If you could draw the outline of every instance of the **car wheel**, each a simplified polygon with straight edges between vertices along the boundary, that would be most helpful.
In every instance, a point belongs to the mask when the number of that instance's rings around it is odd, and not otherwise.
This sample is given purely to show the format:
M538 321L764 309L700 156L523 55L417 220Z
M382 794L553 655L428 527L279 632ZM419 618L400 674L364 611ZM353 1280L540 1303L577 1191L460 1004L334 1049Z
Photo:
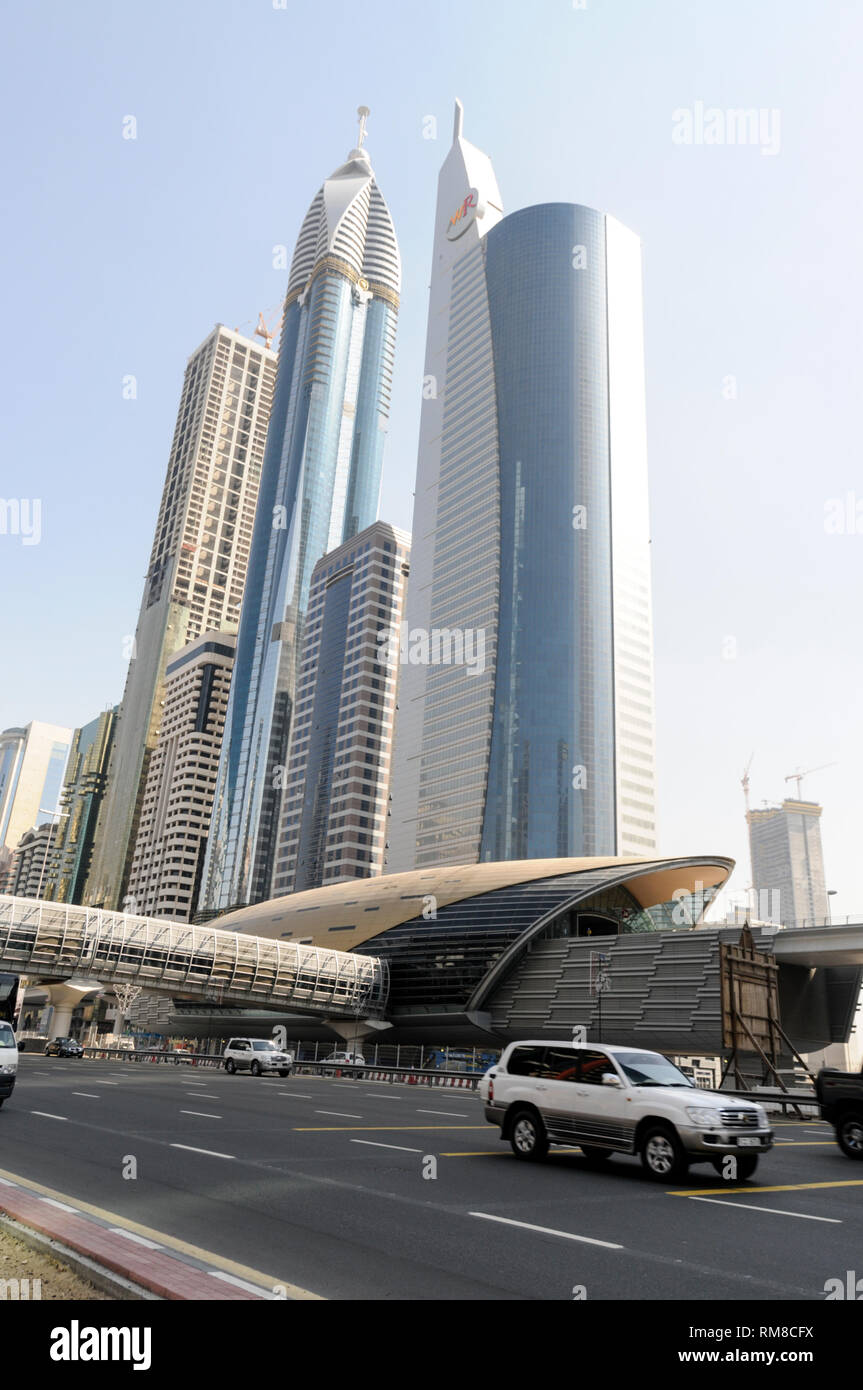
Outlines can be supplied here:
M251 1074L256 1077L261 1075L261 1065L256 1061L251 1062L250 1070Z
M841 1118L836 1127L836 1135L837 1141L842 1151L847 1157L855 1159L863 1159L863 1113L851 1113Z
M228 1059L225 1063L225 1068L228 1073L233 1075L236 1071L236 1065L232 1059Z
M678 1181L684 1178L688 1172L689 1162L674 1128L664 1125L658 1124L650 1126L644 1133L641 1142L641 1159L644 1169L651 1178L657 1181Z
M612 1156L612 1151L591 1145L579 1145L585 1160L591 1166L603 1166Z
M286 1078L290 1073L288 1069L280 1069L279 1072L280 1077Z
M1 1098L3 1099L0 1099L0 1108L2 1108L5 1098Z
M513 1118L509 1134L511 1148L517 1158L528 1161L541 1160L547 1156L549 1145L545 1130L541 1120L535 1111L521 1110Z

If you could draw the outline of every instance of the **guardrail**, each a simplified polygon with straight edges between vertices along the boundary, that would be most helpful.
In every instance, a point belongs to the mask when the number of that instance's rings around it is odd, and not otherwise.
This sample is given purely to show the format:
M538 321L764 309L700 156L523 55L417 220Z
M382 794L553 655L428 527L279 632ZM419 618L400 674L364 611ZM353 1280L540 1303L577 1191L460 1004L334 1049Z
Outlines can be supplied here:
M815 1109L820 1114L820 1103L814 1091L784 1091L777 1088L773 1090L766 1089L736 1090L721 1090L718 1094L722 1096L728 1095L733 1097L767 1105L779 1105L784 1115L788 1108L798 1108L802 1106Z
M405 1066L361 1065L345 1062L332 1063L322 1059L318 1061L304 1060L293 1062L292 1073L323 1076L349 1074L367 1081L453 1087L475 1090L482 1074ZM93 1060L101 1059L134 1063L148 1063L219 1068L224 1065L223 1055L214 1053L172 1052L159 1049L127 1049L86 1046L83 1054ZM723 1089L718 1095L781 1107L782 1111L802 1106L820 1111L820 1103L814 1091L785 1091L777 1089Z
M404 1066L365 1065L361 1066L347 1062L307 1061L294 1061L292 1073L308 1075L353 1075L367 1081L453 1087L474 1091L483 1073L467 1073L441 1069L427 1069ZM224 1065L223 1054L164 1051L160 1049L129 1049L88 1046L84 1048L84 1056L93 1060L112 1060L132 1063L220 1068Z

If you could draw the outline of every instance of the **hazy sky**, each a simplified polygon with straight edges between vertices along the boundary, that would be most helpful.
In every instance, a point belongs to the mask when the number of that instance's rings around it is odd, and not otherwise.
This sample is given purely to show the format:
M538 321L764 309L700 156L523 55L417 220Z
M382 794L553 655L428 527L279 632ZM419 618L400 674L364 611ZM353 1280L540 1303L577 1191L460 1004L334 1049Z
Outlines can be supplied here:
M5 9L1 123L5 244L4 417L0 497L41 501L41 540L0 533L0 728L37 718L77 726L122 696L127 636L134 631L186 358L218 321L251 331L259 311L277 307L287 276L273 268L273 246L292 245L313 193L355 142L357 104L371 106L367 144L400 241L405 269L382 516L410 526L436 176L450 141L453 98L465 102L465 135L492 156L507 212L544 200L580 202L611 212L643 237L657 687L660 849L669 854L710 851L738 858L733 887L746 888L749 866L739 777L752 751L752 804L783 797L788 772L836 762L804 783L804 793L824 801L824 849L836 920L863 915L863 891L854 878L860 839L863 521L860 433L861 215L860 172L862 0L586 0L440 0L436 3L249 0L147 0L147 4L48 1ZM679 143L696 105L764 111L757 143L716 143L717 118ZM137 400L123 399L123 377L136 376ZM137 121L137 139L122 138L127 116Z

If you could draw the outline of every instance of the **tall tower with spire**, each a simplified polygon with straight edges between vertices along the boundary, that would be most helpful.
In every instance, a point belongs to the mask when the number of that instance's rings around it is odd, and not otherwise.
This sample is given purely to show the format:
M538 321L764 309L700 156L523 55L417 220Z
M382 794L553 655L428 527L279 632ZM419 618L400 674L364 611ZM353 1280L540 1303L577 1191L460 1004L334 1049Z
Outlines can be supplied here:
M505 215L490 159L464 138L462 104L456 103L453 142L439 176L407 614L408 658L401 670L386 872L487 861L650 853L655 849L652 644L640 241L611 216L576 204L551 202Z
M391 216L377 184L364 142L368 107L361 106L356 147L319 189L300 228L288 281L272 415L262 476L200 903L201 910L218 910L269 896L298 664L312 570L321 556L365 529L377 518L384 445L387 432L401 276L400 255Z

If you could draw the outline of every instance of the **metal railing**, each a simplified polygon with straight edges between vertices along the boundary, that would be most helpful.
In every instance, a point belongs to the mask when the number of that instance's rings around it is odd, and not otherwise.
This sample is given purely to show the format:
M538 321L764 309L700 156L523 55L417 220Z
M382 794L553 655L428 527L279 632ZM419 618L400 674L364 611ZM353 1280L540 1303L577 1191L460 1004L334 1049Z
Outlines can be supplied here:
M209 926L192 926L103 910L0 895L0 968L44 980L65 980L78 975L105 983L133 983L155 992L175 992L220 1003L291 1007L300 1011L360 1018L384 1014L390 980L386 962L368 956L238 934Z
M469 1073L439 1068L424 1068L407 1065L399 1066L306 1060L293 1062L291 1072L302 1075L334 1076L350 1074L369 1081L426 1085L430 1087L449 1085L475 1091L482 1073ZM137 1048L132 1049L93 1046L84 1046L84 1058L130 1063L219 1068L225 1066L223 1053L200 1053L182 1050Z

